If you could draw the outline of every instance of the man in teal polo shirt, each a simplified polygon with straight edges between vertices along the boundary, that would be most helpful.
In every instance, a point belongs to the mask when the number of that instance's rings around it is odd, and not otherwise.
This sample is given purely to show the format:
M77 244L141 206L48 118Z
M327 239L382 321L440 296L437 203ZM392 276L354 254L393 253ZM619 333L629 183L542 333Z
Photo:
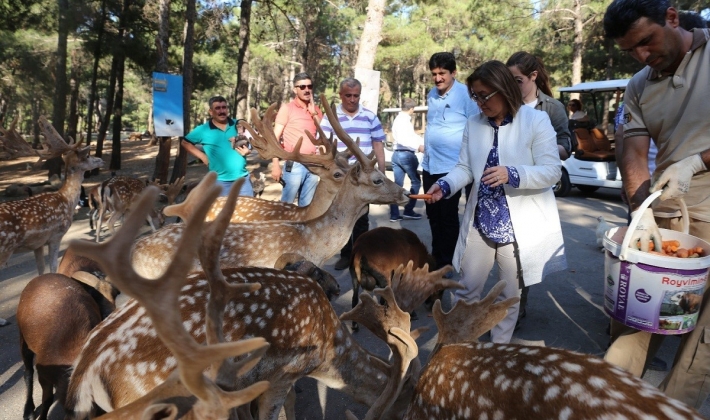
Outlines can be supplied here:
M234 181L240 178L245 178L245 182L241 188L240 195L245 196L253 196L253 191L246 165L246 156L250 151L247 144L233 149L230 139L238 136L235 120L229 118L229 111L226 99L221 96L215 96L209 99L209 112L211 119L205 123L195 128L185 136L185 141L181 144L186 150L208 165L209 170L217 173L217 183L223 188L221 196L227 196ZM201 145L204 151L200 150L196 145Z

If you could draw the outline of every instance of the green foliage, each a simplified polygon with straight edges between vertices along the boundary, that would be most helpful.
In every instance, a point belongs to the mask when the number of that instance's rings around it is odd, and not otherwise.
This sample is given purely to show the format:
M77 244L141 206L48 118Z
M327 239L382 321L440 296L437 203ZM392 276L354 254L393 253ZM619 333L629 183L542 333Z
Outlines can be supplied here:
M427 59L437 51L451 51L457 56L459 80L463 80L478 64L493 59L504 61L515 51L526 50L541 58L550 72L553 88L570 85L571 81L574 32L571 24L573 0L389 0L375 66L381 73L381 106L397 106L402 97L415 97L421 104L431 85ZM341 79L352 75L360 36L366 15L367 0L266 0L253 3L248 58L251 107L264 108L272 103L291 99L290 79L295 72L306 71L311 74L318 94L325 91L332 99ZM0 0L0 105L0 116L19 111L28 122L34 107L51 116L57 22L57 0ZM198 11L195 26L193 110L202 110L205 100L213 94L222 94L232 101L236 86L240 0L202 0L197 3ZM145 129L151 104L151 75L157 60L155 43L158 27L158 1L133 0L129 27L125 38L127 58L123 116L126 125L139 130ZM86 105L99 24L103 26L98 79L98 95L105 101L122 0L70 0L72 23L69 39L70 70L73 50L80 70L80 103ZM640 68L636 62L605 41L600 21L610 0L582 0L583 41L582 80L596 79L628 77ZM185 2L172 0L170 17L169 72L179 75L182 70ZM707 1L674 1L681 9L702 10L708 7ZM107 18L101 22L101 7L106 4Z

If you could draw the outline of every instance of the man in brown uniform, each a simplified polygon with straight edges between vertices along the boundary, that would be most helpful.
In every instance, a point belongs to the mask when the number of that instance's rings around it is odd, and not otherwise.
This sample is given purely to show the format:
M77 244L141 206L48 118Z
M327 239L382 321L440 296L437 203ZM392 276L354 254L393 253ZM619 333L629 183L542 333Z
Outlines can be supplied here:
M665 0L615 0L607 9L604 19L606 36L615 40L621 49L647 66L632 78L625 93L624 148L620 166L631 208L635 211L650 193L663 188L662 201L683 196L689 210L691 235L710 241L710 173L707 169L710 159L710 78L710 32L706 29L685 30L679 27L678 12ZM710 310L706 310L710 293L705 292L697 326L694 331L683 336L672 370L659 387L669 395L697 408L701 406L710 391ZM604 358L640 376L646 363L659 347L662 336L638 331L612 321L612 344ZM639 238L642 249L647 250L650 239L660 246L661 237L652 209L646 209L642 215L631 244ZM655 140L658 150L653 186L646 161L651 137ZM662 219L662 227L672 228L678 224L676 219ZM662 203L665 209L677 210L677 204L673 200Z

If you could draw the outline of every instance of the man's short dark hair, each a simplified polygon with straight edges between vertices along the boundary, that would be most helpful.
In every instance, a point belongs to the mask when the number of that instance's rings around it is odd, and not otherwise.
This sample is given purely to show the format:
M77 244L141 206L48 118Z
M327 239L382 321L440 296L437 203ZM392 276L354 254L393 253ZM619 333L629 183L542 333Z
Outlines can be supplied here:
M651 21L665 27L666 15L666 11L671 6L669 0L614 0L608 7L604 16L603 24L606 38L615 39L624 37L640 18L645 17Z
M432 55L429 61L429 69L432 70L439 68L447 70L453 73L456 69L456 62L455 57L452 53L448 52L439 52Z
M210 109L211 109L213 104L216 102L222 102L227 103L227 100L222 96L217 95L210 98L208 102Z
M305 72L302 72L295 75L293 80L293 84L296 85L296 83L302 80L312 80L309 74Z
M695 28L707 28L707 20L703 19L701 15L695 12L691 11L680 11L678 15L679 17L679 26L684 29L688 31Z
M410 98L406 98L403 102L401 110L402 109L403 111L407 111L414 108L416 106L416 102L414 99Z

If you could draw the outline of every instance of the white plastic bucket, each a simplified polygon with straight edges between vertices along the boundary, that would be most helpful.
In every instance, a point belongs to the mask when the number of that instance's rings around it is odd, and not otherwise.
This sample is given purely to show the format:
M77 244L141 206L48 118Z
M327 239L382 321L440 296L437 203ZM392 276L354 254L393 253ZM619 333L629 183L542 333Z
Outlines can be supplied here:
M606 232L604 237L605 259L604 309L614 319L630 327L648 332L662 334L681 334L693 330L696 324L710 265L710 255L698 258L674 258L640 251L628 247L633 232L643 211L662 193L658 191L650 196L641 206L628 227L613 228ZM679 240L681 248L702 247L706 253L710 252L710 243L688 234L688 220L687 209L681 199L680 204L685 233L664 229L660 229L663 240Z

